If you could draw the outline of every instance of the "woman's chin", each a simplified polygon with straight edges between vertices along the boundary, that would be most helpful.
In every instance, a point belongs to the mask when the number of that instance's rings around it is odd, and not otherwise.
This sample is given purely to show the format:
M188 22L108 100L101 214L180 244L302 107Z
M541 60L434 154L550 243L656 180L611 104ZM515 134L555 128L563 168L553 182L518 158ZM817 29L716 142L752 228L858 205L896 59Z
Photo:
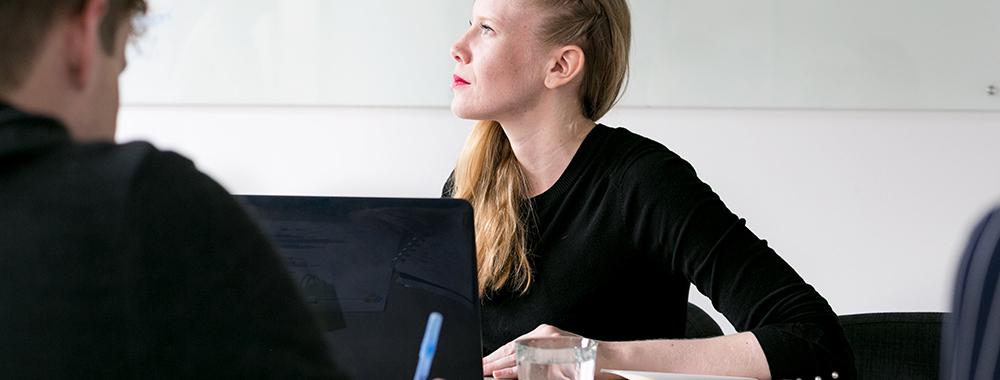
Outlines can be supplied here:
M475 112L465 105L462 104L455 100L453 100L451 104L451 110L453 114L457 117L461 119L470 120L481 120L477 112Z

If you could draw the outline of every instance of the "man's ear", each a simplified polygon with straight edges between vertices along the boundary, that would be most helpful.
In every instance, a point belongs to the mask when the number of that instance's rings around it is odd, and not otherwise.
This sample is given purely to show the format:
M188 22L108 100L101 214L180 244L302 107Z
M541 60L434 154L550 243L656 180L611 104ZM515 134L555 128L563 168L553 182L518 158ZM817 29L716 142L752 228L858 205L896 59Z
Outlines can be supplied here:
M555 50L546 76L545 83L546 87L550 89L555 89L572 82L582 74L585 63L585 57L581 48L574 45L568 45Z
M99 54L105 54L102 46L101 33L101 24L108 10L108 0L85 0L82 8L76 13L72 13L65 19L66 25L65 29L67 56L67 67L73 86L79 89L86 88L92 79L94 67L99 60Z

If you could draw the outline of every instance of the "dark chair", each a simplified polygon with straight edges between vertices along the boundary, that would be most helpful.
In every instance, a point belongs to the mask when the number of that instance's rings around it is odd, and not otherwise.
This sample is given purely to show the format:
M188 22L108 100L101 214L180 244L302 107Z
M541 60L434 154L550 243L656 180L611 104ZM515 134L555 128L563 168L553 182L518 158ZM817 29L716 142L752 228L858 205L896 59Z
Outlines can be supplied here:
M997 365L1000 355L995 348L1000 337L994 330L993 324L1000 319L997 308L1000 304L1000 292L994 291L1000 282L1000 214L1000 205L979 222L974 229L959 262L959 266L952 297L952 313L945 319L942 347L942 377L951 380L969 380L1000 379L1000 369Z
M853 349L859 380L870 379L938 379L940 366L940 341L942 321L945 313L925 312L907 312L903 313L871 313L840 316L840 321L848 341Z
M723 335L721 328L718 325L707 313L692 303L688 303L685 337L689 339L714 337Z

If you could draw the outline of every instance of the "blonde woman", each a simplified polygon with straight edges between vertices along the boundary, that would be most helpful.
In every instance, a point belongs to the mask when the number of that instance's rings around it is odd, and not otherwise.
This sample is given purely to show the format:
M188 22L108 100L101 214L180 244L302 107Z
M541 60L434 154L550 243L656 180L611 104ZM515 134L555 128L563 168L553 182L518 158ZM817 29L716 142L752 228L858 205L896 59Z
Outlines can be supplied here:
M577 334L600 341L597 367L746 376L758 378L853 378L853 357L837 319L827 302L723 204L687 162L660 144L622 129L595 124L616 102L626 80L630 39L630 12L626 0L477 0L469 28L451 48L455 62L452 111L460 118L480 121L472 131L452 177L445 186L444 195L469 200L475 208L480 292L483 304L484 374L500 378L516 378L513 341L521 337ZM731 336L683 341L688 290L693 282L741 332Z

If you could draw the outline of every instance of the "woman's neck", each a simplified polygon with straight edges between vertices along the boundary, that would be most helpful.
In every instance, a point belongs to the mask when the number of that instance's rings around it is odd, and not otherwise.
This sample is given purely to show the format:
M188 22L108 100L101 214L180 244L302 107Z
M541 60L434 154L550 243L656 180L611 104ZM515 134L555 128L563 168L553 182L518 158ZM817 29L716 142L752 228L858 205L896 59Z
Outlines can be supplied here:
M511 144L513 152L525 174L528 185L529 196L533 197L543 193L553 186L566 170L588 133L595 127L595 123L583 116L578 109L571 112L528 112L516 120L508 120L500 122ZM565 110L567 107L538 107L539 110Z

